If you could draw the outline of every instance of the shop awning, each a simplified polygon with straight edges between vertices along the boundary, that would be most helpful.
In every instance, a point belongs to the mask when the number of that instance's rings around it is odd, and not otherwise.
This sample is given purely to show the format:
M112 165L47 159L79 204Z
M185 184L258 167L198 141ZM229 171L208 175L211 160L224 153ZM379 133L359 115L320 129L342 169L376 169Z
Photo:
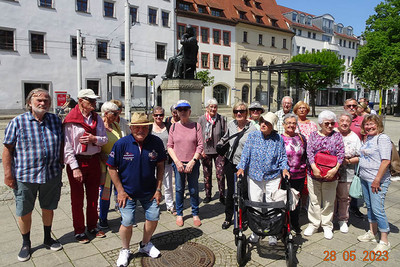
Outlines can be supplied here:
M357 92L357 89L355 88L342 88L343 91L353 91Z

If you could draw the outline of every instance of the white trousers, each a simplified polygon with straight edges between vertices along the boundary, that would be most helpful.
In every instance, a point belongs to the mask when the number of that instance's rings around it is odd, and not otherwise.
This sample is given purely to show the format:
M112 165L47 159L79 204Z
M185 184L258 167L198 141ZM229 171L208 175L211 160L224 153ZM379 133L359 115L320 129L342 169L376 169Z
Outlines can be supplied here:
M165 164L165 171L163 181L164 195L167 208L168 209L170 209L174 207L173 194L173 171L172 164Z
M281 178L280 174L277 177L271 180L255 181L248 177L247 179L248 183L248 193L249 199L250 201L259 202L264 202L263 197L264 193L265 193L267 202L271 202L272 200L270 196L272 192L278 191Z

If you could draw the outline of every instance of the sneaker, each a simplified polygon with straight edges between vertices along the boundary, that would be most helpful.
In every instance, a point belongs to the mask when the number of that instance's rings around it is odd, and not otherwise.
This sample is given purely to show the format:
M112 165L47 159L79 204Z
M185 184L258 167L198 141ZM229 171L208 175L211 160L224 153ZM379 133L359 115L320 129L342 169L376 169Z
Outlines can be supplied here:
M277 237L275 236L269 236L269 241L268 241L270 246L276 246L277 244Z
M99 224L98 224L100 229L105 229L109 228L108 222L107 218L106 220L99 219Z
M88 234L95 235L96 238L102 238L106 237L106 235L103 231L98 229L99 228L94 228L94 229L87 231L90 233Z
M358 241L363 242L377 242L378 238L379 239L377 234L375 235L373 235L373 234L370 230L363 235L361 235L357 237Z
M389 242L387 243L386 243L382 241L380 241L376 247L375 247L373 251L376 253L379 251L381 252L385 251L390 252L391 246Z
M206 197L203 199L203 203L207 203L206 204L210 202L212 200L211 197Z
M31 246L29 245L23 245L18 255L18 260L22 262L29 260L31 256Z
M333 234L332 229L328 228L324 228L323 231L324 229L324 237L329 240L333 238Z
M139 247L139 251L140 253L144 253L151 257L151 258L155 258L159 257L161 253L160 252L152 243L153 242L149 242L145 245L142 244L142 242L140 242Z
M57 251L62 249L63 248L62 244L55 240L51 238L49 241L43 243L46 248L51 250L53 251Z
M305 236L312 236L317 230L314 226L310 224L305 230L304 233Z
M90 242L90 241L86 234L84 233L80 233L82 234L76 234L75 237L78 242L82 244L85 244Z
M131 251L128 249L121 249L119 256L117 260L117 266L120 267L124 267L128 266L129 260L130 254L131 256Z
M361 211L357 208L352 208L348 209L357 217L360 218L364 218L364 214L360 212Z
M249 242L252 243L257 243L259 240L259 236L257 234L253 233L252 233L249 238Z
M347 223L344 221L339 221L340 231L343 233L348 233L348 229L349 231Z

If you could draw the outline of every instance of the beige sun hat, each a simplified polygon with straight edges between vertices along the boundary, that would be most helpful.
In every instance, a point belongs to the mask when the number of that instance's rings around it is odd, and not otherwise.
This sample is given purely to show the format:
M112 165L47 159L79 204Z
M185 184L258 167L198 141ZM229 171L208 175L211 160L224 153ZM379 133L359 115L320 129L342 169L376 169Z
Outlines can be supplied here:
M267 113L261 116L264 121L268 122L272 125L274 130L277 130L277 125L278 117L275 113L269 112L267 112Z
M148 119L148 116L144 113L140 113L136 112L132 114L131 121L129 124L129 126L138 126L154 124Z
M96 99L100 98L100 97L96 95L92 89L82 89L80 90L79 90L77 98L79 99L80 98L84 98L86 97L92 99Z

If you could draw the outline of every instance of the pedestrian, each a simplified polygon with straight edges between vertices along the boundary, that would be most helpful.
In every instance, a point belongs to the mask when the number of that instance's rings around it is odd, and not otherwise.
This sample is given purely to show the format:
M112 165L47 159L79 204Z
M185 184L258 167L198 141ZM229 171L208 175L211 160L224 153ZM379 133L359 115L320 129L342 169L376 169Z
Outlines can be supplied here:
M176 224L180 227L184 226L183 215L183 206L185 186L185 181L187 180L192 210L193 222L194 226L198 227L201 226L201 221L199 217L199 190L198 186L199 170L199 160L203 151L203 140L201 127L198 123L190 121L191 108L190 103L185 100L178 100L176 107L180 120L179 122L173 124L170 129L167 147L168 147L168 152L174 162L173 166L175 174L176 198L176 209L177 213Z
M140 201L145 213L146 220L144 224L142 241L139 244L139 252L154 258L160 257L160 251L154 246L150 240L157 226L160 213L160 209L159 205L162 197L161 189L164 172L164 162L166 159L165 149L161 139L149 133L149 126L151 123L145 113L138 113L136 112L132 114L130 126L132 134L117 141L113 147L107 162L108 167L111 178L118 192L118 200L122 219L119 231L122 243L122 247L117 262L117 266L127 266L131 255L129 248L132 232L132 227L135 223L135 215L137 207L137 201Z
M64 112L64 114L68 114L72 108L74 108L77 104L77 102L72 98L71 98L70 94L66 94L66 101L62 107L61 108Z
M259 127L261 116L265 111L265 110L262 106L258 101L255 101L251 103L249 107L250 117L249 119L254 122L257 129L258 130L260 130L260 125Z
M123 108L122 101L113 99L109 101L119 106L118 107L118 116L116 120L117 124L118 123L121 130L122 136L123 137L131 134L131 132L128 124L129 124L127 120L123 117L121 117L121 115ZM129 110L125 112L130 112Z
M54 212L58 205L62 184L61 179L63 166L62 149L64 138L61 121L56 115L48 112L51 105L51 98L47 90L39 88L31 91L26 98L26 106L29 111L14 118L6 127L4 141L3 140L4 148L2 158L4 173L4 180L5 184L14 190L16 205L16 214L18 218L18 224L23 240L22 248L18 254L18 261L26 261L30 259L31 255L31 242L30 238L32 219L32 212L34 208L37 193L39 193L39 201L42 212L42 218L44 230L44 239L43 243L45 247L54 251L62 249L62 244L51 238L51 229L53 220Z
M223 204L225 204L225 177L223 168L225 163L224 157L217 154L216 150L216 146L218 142L224 135L227 129L226 117L217 113L218 109L218 103L216 99L212 98L207 101L206 113L199 118L198 122L201 126L203 134L203 139L204 149L202 155L202 161L204 177L204 183L206 196L203 202L208 204L212 199L212 165L213 159L215 165L219 194L219 201Z
M99 115L94 111L96 107L96 101L99 97L90 89L81 89L78 93L78 104L66 117L64 121L65 144L64 151L65 162L67 165L67 173L71 189L70 193L71 197L72 215L75 237L78 242L84 244L89 242L89 239L85 233L85 222L83 209L84 205L84 192L86 192L86 220L88 233L99 238L105 237L105 233L97 228L98 213L97 212L101 171L100 166L100 152L103 145L107 144L108 140L105 127L103 121Z
M283 120L284 116L289 113L291 113L292 108L293 104L293 99L289 96L285 96L282 100L282 109L281 109L274 113L278 116L277 128L278 134L282 134L284 133Z

